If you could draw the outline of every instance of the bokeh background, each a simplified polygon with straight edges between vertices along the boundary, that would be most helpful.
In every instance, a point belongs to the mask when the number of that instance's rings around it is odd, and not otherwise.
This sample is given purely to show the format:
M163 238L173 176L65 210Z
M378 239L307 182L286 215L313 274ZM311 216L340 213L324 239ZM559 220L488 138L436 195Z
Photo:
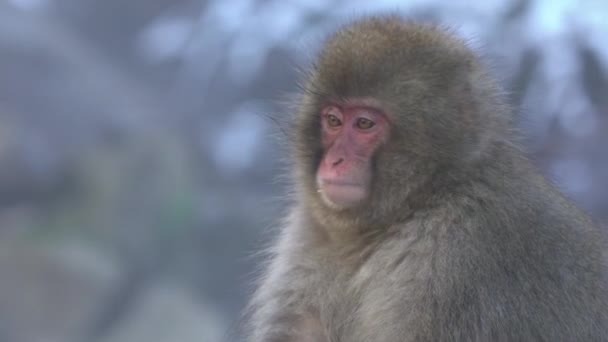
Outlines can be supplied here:
M606 0L490 0L474 2L443 0L391 1L257 0L0 0L0 342L196 342L239 341L235 331L259 261L254 255L276 235L275 224L284 213L284 148L275 138L282 135L281 124L270 119L286 111L280 102L297 91L298 67L307 65L326 33L357 16L391 10L453 26L484 55L509 94L509 101L516 107L525 145L538 166L600 223L608 222L608 4Z

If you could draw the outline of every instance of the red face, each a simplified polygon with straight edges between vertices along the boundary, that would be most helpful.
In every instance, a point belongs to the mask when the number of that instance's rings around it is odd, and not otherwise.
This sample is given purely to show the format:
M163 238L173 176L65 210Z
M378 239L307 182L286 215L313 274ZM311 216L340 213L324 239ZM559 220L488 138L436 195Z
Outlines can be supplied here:
M324 154L317 172L317 184L323 199L328 205L338 208L347 208L355 205L369 196L372 175L371 164L372 157L375 151L388 137L389 123L384 113L380 110L372 107L358 106L345 106L331 105L324 108L321 113L322 131L322 141L324 149Z

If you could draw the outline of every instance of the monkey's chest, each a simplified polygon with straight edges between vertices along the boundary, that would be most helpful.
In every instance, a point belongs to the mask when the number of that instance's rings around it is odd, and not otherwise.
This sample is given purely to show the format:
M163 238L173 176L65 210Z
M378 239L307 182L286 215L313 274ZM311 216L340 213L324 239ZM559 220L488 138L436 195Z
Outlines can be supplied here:
M413 331L409 327L428 324L425 310L431 272L431 266L425 256L413 253L390 258L382 254L372 256L358 267L348 272L337 268L333 270L332 280L326 283L319 298L320 318L332 341L382 341L375 333L382 331L392 331L399 336L407 336L407 331Z

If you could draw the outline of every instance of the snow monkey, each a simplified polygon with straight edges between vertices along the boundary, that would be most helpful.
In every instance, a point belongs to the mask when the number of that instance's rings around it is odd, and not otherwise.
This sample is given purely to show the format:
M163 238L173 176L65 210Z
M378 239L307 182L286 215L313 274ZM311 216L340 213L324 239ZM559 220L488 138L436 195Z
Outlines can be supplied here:
M325 42L302 87L295 115L291 155L294 161L295 204L277 242L250 306L250 318L246 338L252 342L373 342L512 341L608 341L608 313L603 236L590 219L541 176L517 146L511 110L505 103L503 94L472 49L453 33L432 25L421 24L395 16L364 18L341 28Z

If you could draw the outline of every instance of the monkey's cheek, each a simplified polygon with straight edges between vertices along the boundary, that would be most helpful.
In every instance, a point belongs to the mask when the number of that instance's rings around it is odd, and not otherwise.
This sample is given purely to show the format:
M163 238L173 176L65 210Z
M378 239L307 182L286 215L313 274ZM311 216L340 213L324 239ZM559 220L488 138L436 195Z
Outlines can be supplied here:
M323 184L320 189L321 196L325 203L332 208L341 209L351 208L364 200L367 196L367 190L364 186L358 185Z

